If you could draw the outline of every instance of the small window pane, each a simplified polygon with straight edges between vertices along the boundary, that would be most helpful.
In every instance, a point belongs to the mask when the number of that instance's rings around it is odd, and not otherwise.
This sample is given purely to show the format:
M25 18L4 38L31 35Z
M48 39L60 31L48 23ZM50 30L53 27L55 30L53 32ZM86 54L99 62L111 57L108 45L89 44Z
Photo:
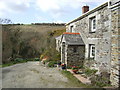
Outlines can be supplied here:
M91 25L90 23L91 27L90 25L91 29L90 27L91 31L91 32L95 32L96 30L96 18L94 17L89 19L91 20L90 21Z
M93 29L97 28L96 27L95 25L96 25L95 22L96 24L96 20L94 18L93 20Z

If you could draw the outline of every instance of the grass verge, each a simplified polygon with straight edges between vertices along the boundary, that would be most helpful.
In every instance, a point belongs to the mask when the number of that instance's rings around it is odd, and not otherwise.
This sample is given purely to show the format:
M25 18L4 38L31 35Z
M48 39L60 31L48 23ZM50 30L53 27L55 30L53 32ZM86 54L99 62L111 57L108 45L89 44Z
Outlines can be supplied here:
M84 84L82 83L75 77L68 71L61 71L62 74L66 77L67 77L70 82L70 84L74 86L75 87L88 88L96 88L90 85Z
M16 58L16 59L13 60L15 61L10 61L10 62L5 64L1 64L0 67L5 67L17 64L22 63L24 63L28 61L40 61L40 59L38 58L25 59L20 58Z
M0 65L0 67L4 67L11 66L16 64L28 62L26 60L25 61L19 62L12 61L9 63Z

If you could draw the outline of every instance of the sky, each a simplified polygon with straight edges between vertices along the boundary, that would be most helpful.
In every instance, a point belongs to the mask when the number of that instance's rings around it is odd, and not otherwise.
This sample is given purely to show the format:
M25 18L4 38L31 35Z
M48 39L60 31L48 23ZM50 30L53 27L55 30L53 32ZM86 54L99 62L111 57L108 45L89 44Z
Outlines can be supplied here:
M110 0L0 0L0 18L6 19L5 18L9 19L14 23L22 23L26 24L37 23L67 23L76 18L82 15L82 6L88 5L90 7L90 11L91 10L100 5Z

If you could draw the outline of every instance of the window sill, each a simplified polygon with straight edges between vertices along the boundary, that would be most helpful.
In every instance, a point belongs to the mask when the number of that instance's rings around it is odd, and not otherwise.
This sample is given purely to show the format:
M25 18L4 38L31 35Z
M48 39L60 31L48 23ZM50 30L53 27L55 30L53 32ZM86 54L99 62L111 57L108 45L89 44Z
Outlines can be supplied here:
M90 57L88 58L93 59L95 57Z
M95 30L94 32L90 31L89 33L95 33Z

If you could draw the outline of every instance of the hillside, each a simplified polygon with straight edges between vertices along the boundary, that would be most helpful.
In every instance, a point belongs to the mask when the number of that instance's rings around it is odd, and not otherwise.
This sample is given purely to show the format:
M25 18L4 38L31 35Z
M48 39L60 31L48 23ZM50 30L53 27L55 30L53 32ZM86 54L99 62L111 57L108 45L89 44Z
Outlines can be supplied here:
M3 25L2 28L2 42L3 42L2 44L3 48L2 57L3 63L9 63L11 61L15 60L17 58L25 58L23 59L30 58L39 58L41 54L43 54L45 51L50 50L52 51L50 52L54 52L53 54L53 56L56 51L55 50L55 37L63 33L64 31L65 33L65 26L63 25Z

